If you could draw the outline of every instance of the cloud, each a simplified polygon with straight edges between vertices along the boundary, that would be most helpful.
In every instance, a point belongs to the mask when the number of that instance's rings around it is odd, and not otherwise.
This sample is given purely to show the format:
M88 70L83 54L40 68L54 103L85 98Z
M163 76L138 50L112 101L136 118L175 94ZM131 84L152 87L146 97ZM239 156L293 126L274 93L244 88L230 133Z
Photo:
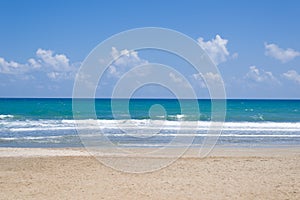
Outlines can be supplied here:
M299 84L300 84L300 74L299 74L294 70L290 70L285 73L283 73L283 75L286 79L291 80Z
M283 63L293 60L296 57L300 56L300 52L298 52L290 48L289 48L285 50L279 47L275 44L269 44L265 43L265 55L268 56L269 56L281 61Z
M44 66L48 66L52 68L56 71L70 71L72 68L69 63L69 60L66 55L62 54L54 54L54 52L50 50L44 50L39 48L36 52L36 57L37 55L38 60L34 62L42 64Z
M280 84L280 82L276 79L272 73L272 72L261 70L259 69L255 66L250 66L249 69L248 73L246 74L245 78L253 81L259 83L265 82L269 83L273 82L274 83Z
M173 82L178 83L183 83L183 80L181 78L174 74L175 73L170 72L169 75L169 77Z
M197 81L198 85L202 88L206 88L206 85L203 79L203 76L199 73L195 74L193 74L192 77L195 78L193 79Z
M14 61L6 61L4 58L0 57L0 73L7 74L20 74L24 72L25 70L26 72L26 65L18 63Z
M56 72L49 72L51 73L47 73L47 76L52 79L57 79L60 75L60 73Z
M194 74L192 75L195 80L199 82L200 87L205 88L208 86L205 84L213 85L216 84L223 84L223 80L220 74L215 73L211 72L207 72L209 73L201 74L200 73ZM206 83L205 82L206 80Z
M138 56L138 52L134 51L130 51L126 49L124 49L120 51L118 50L114 47L112 47L111 54L111 56L114 60L114 62L109 66L108 71L110 75L114 77L118 77L122 76L125 72L136 66L144 64L146 64L149 62L146 60L142 59Z
M53 80L69 79L74 77L76 69L78 64L74 63L71 64L67 56L63 54L56 54L51 50L45 50L40 48L36 51L35 58L31 58L27 60L27 62L22 64L14 61L7 62L5 59L0 57L0 73L5 74L16 75L26 77L33 77L33 75L27 75L30 73L46 73L47 77Z
M170 83L180 84L182 86L187 88L191 86L190 85L187 81L187 80L184 79L184 76L180 77L181 76L174 74L176 73L170 72L169 75L170 80L173 81Z
M32 58L28 59L28 61L29 65L33 67L34 68L40 68L41 67L41 63L37 62L35 59Z
M204 77L206 79L215 83L220 83L222 82L222 78L221 78L220 74L209 72L205 74Z
M206 43L202 37L198 38L198 44L205 50L216 65L217 65L223 62L227 61L228 58L232 57L233 58L237 58L238 54L236 53L234 53L231 57L227 48L228 39L222 39L221 36L217 35L216 35L215 39L210 40L212 41L206 41Z

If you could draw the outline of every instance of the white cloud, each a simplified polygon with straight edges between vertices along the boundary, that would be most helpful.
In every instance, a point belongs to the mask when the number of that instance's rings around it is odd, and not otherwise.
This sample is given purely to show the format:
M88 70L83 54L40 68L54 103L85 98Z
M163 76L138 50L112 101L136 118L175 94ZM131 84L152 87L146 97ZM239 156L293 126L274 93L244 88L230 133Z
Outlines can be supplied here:
M299 74L294 70L290 70L285 73L283 73L283 75L286 79L294 81L299 84L300 84L300 74Z
M230 58L230 54L227 48L227 46L228 40L226 39L221 38L221 36L217 35L216 35L215 39L210 40L212 41L206 41L206 43L202 37L198 38L198 44L205 50L216 65L217 65L223 62L227 61L228 58ZM232 58L237 58L238 54L236 53L235 52L232 56Z
M26 63L23 64L12 61L9 62L4 59L0 57L0 73L6 74L17 75L22 79L25 80L24 77L34 77L31 75L27 75L31 72L38 72L45 73L50 79L55 80L68 79L73 78L76 70L76 64L74 63L70 64L70 62L66 55L62 54L56 54L50 50L46 50L39 48L36 52L36 58L32 58L28 59Z
M19 74L23 73L26 69L25 70L26 66L26 65L18 63L14 61L6 61L4 58L0 57L0 73L7 74Z
M47 76L52 79L56 79L61 75L57 72L49 72L51 73L47 73Z
M223 84L223 81L221 75L216 73L211 72L207 72L209 73L201 74L200 73L194 74L192 75L194 79L198 81L199 85L203 88L206 88L207 87L206 84L213 85L214 84ZM205 82L206 80L206 83Z
M172 81L176 83L183 83L183 80L179 77L174 74L175 73L170 72L169 75L169 79L170 77Z
M47 75L47 77L51 79L52 80L58 81L60 80L69 79L75 76L73 73L60 72L52 71L53 72L48 72Z
M222 78L221 78L220 74L209 72L205 74L204 77L206 79L212 82L216 83L220 83L222 82Z
M120 51L118 50L114 47L112 47L111 54L111 56L114 60L114 62L109 66L108 71L110 75L115 77L119 77L127 71L136 66L144 64L146 64L149 62L146 60L142 59L138 56L138 52L134 51L130 51L126 49L124 49Z
M184 87L185 88L189 88L190 86L191 85L187 82L188 81L184 79L184 75L183 77L179 77L181 76L174 74L176 73L170 72L169 75L170 80L172 81L171 84L173 83L178 84Z
M258 83L265 82L271 83L272 82L280 84L280 82L276 79L272 73L272 72L261 70L259 69L255 66L251 66L250 65L249 70L245 77L247 79L249 79L253 81Z
M192 75L192 76L197 82L200 86L202 88L206 88L206 85L201 74L199 73L195 74Z
M66 55L62 54L54 54L54 52L50 50L47 50L39 49L36 51L36 55L39 60L38 61L40 63L45 66L49 66L53 68L56 71L70 71L71 69L71 67L69 63L69 60ZM35 62L37 63L37 61Z
M83 84L87 89L87 91L92 90L95 88L95 85L92 80L91 75L83 72L82 73L78 73L74 76L76 76L77 83Z
M269 44L265 43L265 55L268 56L272 57L278 60L279 60L284 63L294 59L296 57L300 56L300 52L298 52L290 48L286 49L283 49L279 47L275 44Z
M41 63L40 63L34 59L33 58L29 58L31 59L28 59L28 62L30 65L31 66L34 68L40 68L41 67Z

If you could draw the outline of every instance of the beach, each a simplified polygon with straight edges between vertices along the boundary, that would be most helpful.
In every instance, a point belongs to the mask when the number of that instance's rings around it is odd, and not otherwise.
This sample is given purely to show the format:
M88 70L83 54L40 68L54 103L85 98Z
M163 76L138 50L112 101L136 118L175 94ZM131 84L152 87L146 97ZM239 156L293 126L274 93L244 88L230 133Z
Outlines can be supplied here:
M98 112L96 118L91 118L89 112L79 112L82 118L74 119L72 107L72 99L25 99L0 99L0 199L196 199L300 199L300 120L300 100L228 100L226 118L220 133L211 126L211 102L207 100L198 100L200 112L196 115L191 108L182 113L178 101L174 99L132 99L129 108L131 116L127 119L126 108L126 100L117 100L119 106L114 116L112 112L111 99L95 99L95 107ZM165 107L167 114L162 116L159 112L149 116L149 110L157 104ZM88 106L91 102L81 98L80 105ZM190 100L181 100L188 107ZM206 155L213 146L213 151ZM204 151L198 152L202 146Z
M83 149L55 148L51 149L17 148L0 148L0 199L300 199L300 147L280 148L215 148L210 155L204 158L199 158L194 152L198 149L193 149L170 165L154 172L136 174L117 171L102 164ZM122 156L116 156L112 159L130 159Z
M0 40L0 200L77 200L111 199L122 200L199 200L300 200L300 48L299 35L300 1L216 1L125 1L68 1L0 0L0 19L1 23Z

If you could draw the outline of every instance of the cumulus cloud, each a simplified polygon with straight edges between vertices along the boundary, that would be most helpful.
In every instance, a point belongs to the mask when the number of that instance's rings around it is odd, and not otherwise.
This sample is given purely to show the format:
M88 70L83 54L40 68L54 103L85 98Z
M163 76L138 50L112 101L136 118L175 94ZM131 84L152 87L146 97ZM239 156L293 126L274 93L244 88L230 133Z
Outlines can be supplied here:
M233 58L237 58L238 54L236 53L235 53L231 56L227 48L228 40L226 39L221 38L221 36L220 35L216 35L215 39L213 39L210 41L204 41L204 39L202 37L198 38L198 44L205 50L216 65L217 65L223 62L227 61L228 58L232 57Z
M192 75L195 80L198 81L199 85L203 88L206 88L207 87L206 84L213 85L214 84L223 84L223 81L221 75L216 73L211 72L207 72L209 73L201 74L200 73L194 74ZM205 82L206 80L206 83Z
M52 67L55 71L70 71L71 69L71 67L69 63L69 60L66 55L62 54L54 54L54 52L50 50L39 49L36 51L36 55L38 59L38 60L34 62L39 63L40 63L46 66Z
M248 73L247 73L245 78L253 81L259 83L265 82L272 83L270 82L279 83L277 84L281 83L276 79L272 73L273 72L266 71L259 69L255 66L250 66L249 69Z
M0 73L7 74L19 74L23 73L26 69L26 65L18 63L19 62L11 61L6 61L4 58L0 57Z
M286 49L283 49L278 46L275 44L269 44L265 43L265 55L268 56L269 56L281 61L283 63L293 60L296 57L300 56L300 52L296 51L295 50L290 48Z
M36 51L35 58L28 59L26 63L20 63L13 61L7 61L3 58L0 57L0 73L4 74L19 75L26 77L34 77L31 75L29 76L28 73L33 72L37 72L46 73L47 77L53 80L68 79L74 77L75 72L76 68L76 64L74 63L71 64L67 56L63 54L56 54L51 50L45 50L40 48Z
M300 84L300 74L299 74L294 70L290 70L285 73L283 73L283 75L286 79L291 80L299 84Z
M138 52L134 51L130 51L126 49L120 50L120 51L114 47L112 47L111 54L111 56L114 60L114 62L109 66L108 71L111 76L115 77L119 77L127 71L136 66L144 64L146 64L149 62L146 60L142 59L138 56Z
M28 59L28 61L29 65L33 67L34 68L40 68L41 67L41 63L40 63L34 59L32 58Z

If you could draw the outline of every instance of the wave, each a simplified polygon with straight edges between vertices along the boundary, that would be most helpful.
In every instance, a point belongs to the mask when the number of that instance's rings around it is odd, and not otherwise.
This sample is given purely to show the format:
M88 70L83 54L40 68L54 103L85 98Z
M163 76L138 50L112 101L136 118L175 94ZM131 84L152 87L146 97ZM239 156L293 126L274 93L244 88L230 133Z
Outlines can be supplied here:
M62 139L68 137L76 137L78 136L70 135L66 135L62 136L39 136L33 137L35 136L21 137L0 137L0 141L7 141L26 140L37 140L58 139ZM300 138L300 135L288 135L282 134L282 135L262 134L251 135L247 134L229 134L223 135L222 134L217 137L247 137L251 138L255 137L266 137L279 138L277 137L286 138ZM216 135L212 134L159 134L161 135L156 135L156 137L216 137ZM128 137L129 135L125 133L123 134L112 134L114 135L108 134L103 134L103 136L108 137ZM88 134L86 135L82 135L83 138L91 138L96 137L94 138L99 138L99 135L95 134ZM137 138L141 136L137 134L136 136ZM143 137L147 136L148 135L143 135ZM130 137L134 137L131 134Z
M222 127L220 123L201 121L177 121L155 120L104 120L96 120L91 119L87 120L32 120L18 121L0 120L0 133L7 132L27 132L48 131L93 130L103 130L104 132L117 133L124 131L133 132L145 132L158 131L164 133L168 131L176 132L177 131L189 133L200 132L202 133L211 129L215 130L216 128L221 129L223 133L238 132L270 133L275 132L292 132L299 133L300 127L300 122L225 122Z
M15 120L5 119L0 121L0 146L39 145L44 145L81 146L81 140L96 141L103 139L103 135L113 143L122 145L135 146L141 145L158 146L165 146L176 137L184 142L188 138L194 137L196 145L201 143L205 137L219 137L220 144L258 144L263 143L278 144L300 144L300 122L224 122L223 127L222 124L204 121L182 121L150 120L146 119L140 120L135 119L123 120L96 120L92 119L82 120L71 120L66 119L62 120ZM220 128L223 132L214 132L215 128ZM216 125L216 127L211 127L211 125ZM208 132L211 128L212 132Z
M31 136L27 136L29 137L1 137L0 140L7 141L22 140L36 140L51 139L57 139L65 137L63 136L37 136L35 137Z
M11 115L8 115L10 114L6 115L2 114L0 115L0 119L2 119L13 118L15 116Z

